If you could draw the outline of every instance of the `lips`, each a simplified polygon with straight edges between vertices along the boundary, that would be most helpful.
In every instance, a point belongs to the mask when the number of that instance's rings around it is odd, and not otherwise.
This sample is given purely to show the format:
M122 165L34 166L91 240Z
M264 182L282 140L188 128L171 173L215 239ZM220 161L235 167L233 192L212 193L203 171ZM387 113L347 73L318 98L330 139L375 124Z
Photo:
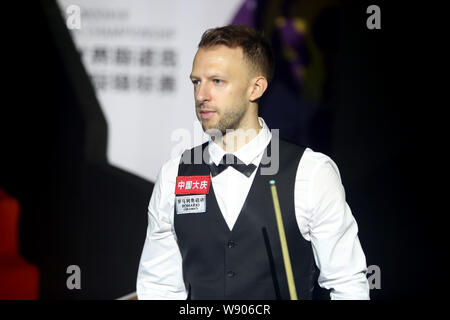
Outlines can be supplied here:
M201 110L200 113L201 118L204 119L208 119L213 116L216 112L211 110Z

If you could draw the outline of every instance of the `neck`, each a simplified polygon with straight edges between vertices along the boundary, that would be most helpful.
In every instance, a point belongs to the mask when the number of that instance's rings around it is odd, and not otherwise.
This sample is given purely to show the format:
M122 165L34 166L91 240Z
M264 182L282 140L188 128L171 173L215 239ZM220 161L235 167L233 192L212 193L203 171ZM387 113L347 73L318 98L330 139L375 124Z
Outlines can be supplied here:
M221 139L215 142L224 150L228 153L233 153L235 152L247 144L254 138L258 135L262 127L259 123L257 115L254 119L245 125L242 125L237 129L226 132Z

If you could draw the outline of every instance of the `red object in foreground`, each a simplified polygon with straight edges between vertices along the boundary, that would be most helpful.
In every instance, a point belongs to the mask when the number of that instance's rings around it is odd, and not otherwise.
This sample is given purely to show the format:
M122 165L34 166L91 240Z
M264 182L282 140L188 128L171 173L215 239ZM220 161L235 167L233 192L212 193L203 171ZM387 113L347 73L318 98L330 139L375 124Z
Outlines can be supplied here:
M37 267L25 261L18 251L18 230L19 206L18 201L0 189L0 300L27 300L38 299L39 285L39 271Z
M211 180L211 177L208 175L204 175L202 176L177 176L176 181L176 188L175 193L176 195L185 194L208 194Z

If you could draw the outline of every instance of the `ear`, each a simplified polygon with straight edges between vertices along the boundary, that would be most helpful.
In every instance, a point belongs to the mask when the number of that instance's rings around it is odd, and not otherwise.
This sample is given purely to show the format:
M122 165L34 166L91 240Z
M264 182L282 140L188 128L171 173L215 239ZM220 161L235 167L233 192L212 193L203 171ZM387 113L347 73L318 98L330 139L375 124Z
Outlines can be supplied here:
M251 93L248 99L252 102L254 102L260 98L268 87L268 82L266 78L262 76L258 76L251 80L252 85L251 88Z

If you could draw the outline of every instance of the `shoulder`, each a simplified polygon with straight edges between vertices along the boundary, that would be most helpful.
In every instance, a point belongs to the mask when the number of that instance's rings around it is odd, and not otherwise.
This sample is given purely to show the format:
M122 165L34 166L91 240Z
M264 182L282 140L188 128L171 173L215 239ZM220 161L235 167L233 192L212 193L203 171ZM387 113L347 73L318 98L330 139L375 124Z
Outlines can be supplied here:
M337 172L339 175L339 171L336 164L331 157L323 153L315 151L312 148L289 141L278 137L280 149L280 151L283 150L284 156L291 157L295 157L300 156L297 175L300 173L305 176L305 175L310 176L315 175L318 171L322 171L327 168ZM275 140L274 138L272 142Z
M298 166L296 177L295 193L298 198L296 205L306 212L305 215L311 218L310 214L318 208L320 203L326 205L333 201L341 201L345 199L345 191L341 179L338 167L331 157L321 152L316 152L309 148L306 148Z
M324 164L325 163L332 162L332 159L327 155L323 153L315 151L310 148L306 147L302 158L302 162L304 162L304 165L307 165L311 167L316 167Z
M167 177L172 176L177 172L181 157L181 155L174 157L164 163L161 168L160 172L161 178L167 179Z
M336 164L333 159L329 156L323 153L314 151L310 148L305 148L302 158L300 160L297 172L297 179L310 181L314 179L319 177L326 178L326 177L335 179L340 180L340 175L339 170Z
M191 159L191 157L196 157L196 152L198 151L202 152L203 148L208 144L204 143L185 150L177 156L173 157L162 165L159 175L159 180L163 180L165 182L171 182L175 183L176 177L178 174L178 168L182 161L180 160L184 159L187 160L187 158ZM185 161L188 163L192 163L194 162ZM199 156L202 156L201 152Z

